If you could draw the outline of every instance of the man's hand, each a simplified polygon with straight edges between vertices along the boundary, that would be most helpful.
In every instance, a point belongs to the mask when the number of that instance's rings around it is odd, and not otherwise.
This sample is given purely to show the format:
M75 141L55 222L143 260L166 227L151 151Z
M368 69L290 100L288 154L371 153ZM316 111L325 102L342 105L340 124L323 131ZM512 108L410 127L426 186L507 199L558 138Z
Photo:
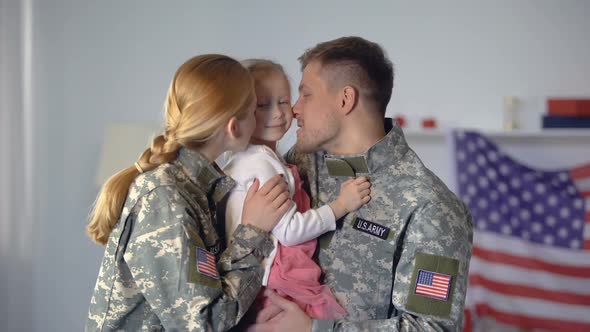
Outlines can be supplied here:
M273 303L271 303L263 308L262 310L257 313L256 319L256 323L264 323L271 320L277 315L284 311L282 308Z
M266 308L258 315L256 324L249 327L247 332L271 332L275 331L290 332L311 331L311 319L300 309L298 305L281 297L273 291L266 289L265 294L273 303L265 313Z

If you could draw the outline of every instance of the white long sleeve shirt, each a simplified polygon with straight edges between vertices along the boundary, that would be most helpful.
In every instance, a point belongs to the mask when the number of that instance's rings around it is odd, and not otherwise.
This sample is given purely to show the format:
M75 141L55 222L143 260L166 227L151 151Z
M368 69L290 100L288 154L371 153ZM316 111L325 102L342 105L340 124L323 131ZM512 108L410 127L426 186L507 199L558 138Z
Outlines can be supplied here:
M234 154L225 166L223 171L237 182L229 197L226 209L226 239L230 242L234 231L241 222L243 205L248 190L255 178L259 179L261 186L269 179L278 174L284 174L292 198L295 192L295 182L292 172L276 154L269 147L262 145L250 145L246 151ZM269 273L276 254L277 241L286 246L293 246L315 238L328 231L335 230L335 216L328 204L316 209L312 209L302 213L297 212L297 208L294 204L283 216L274 228L271 236L276 247L262 263L265 269L263 280L263 285L267 285Z

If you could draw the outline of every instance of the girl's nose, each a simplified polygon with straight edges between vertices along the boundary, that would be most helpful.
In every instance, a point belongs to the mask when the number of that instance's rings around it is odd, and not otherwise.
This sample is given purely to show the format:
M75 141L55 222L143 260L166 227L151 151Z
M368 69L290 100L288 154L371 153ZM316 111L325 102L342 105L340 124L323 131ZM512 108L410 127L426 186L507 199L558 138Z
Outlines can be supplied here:
M280 108L278 104L275 104L272 109L272 118L274 119L283 117L283 113Z

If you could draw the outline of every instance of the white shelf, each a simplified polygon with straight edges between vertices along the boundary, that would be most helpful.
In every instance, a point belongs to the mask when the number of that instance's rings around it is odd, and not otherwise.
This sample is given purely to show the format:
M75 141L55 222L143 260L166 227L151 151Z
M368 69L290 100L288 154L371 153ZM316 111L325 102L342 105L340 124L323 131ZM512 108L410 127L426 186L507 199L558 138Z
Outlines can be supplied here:
M580 129L576 128L568 129L547 129L535 131L520 131L516 130L512 131L487 130L464 128L457 128L457 129L477 131L491 138L536 138L540 139L547 138L565 139L576 138L584 138L588 139L590 145L590 129ZM430 138L435 139L445 138L448 134L448 131L436 129L431 130L404 130L404 135L410 139Z
M550 129L534 131L516 131L488 130L464 128L456 128L464 130L473 130L479 132L490 139L507 155L521 163L535 169L544 170L562 170L580 166L590 162L590 129ZM455 178L452 139L449 129L422 130L416 130L408 129L405 133L409 145L418 155L428 168L440 177L452 190L456 190L456 182Z

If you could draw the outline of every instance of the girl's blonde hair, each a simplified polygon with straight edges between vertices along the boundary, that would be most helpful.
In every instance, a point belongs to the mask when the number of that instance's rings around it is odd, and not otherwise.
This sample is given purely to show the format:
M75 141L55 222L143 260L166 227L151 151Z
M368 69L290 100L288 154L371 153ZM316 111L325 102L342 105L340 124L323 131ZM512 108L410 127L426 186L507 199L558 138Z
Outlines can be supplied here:
M246 118L249 106L255 101L254 87L251 75L239 62L227 56L215 54L207 54L191 58L178 68L172 80L166 97L165 108L165 128L164 133L154 138L150 147L141 154L137 164L143 171L149 171L164 163L170 162L176 159L178 150L182 147L195 149L204 145L223 128L232 117L239 119ZM108 237L119 219L131 184L140 172L137 166L133 165L120 171L107 180L98 196L89 218L90 220L87 230L88 235L97 243L106 244Z
M287 82L289 82L288 77L283 67L279 64L273 61L266 59L253 58L251 59L246 59L241 62L244 67L248 69L251 74L260 73L267 73L275 71L280 72L284 77Z

